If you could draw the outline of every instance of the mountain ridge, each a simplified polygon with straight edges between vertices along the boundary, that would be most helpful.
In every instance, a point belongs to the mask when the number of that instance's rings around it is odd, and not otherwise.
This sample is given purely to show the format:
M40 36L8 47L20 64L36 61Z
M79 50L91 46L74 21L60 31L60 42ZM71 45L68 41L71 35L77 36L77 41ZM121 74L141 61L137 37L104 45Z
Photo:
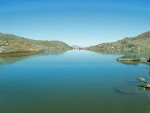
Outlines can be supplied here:
M8 34L0 33L0 51L1 55L3 53L8 53L25 52L30 52L47 51L54 51L69 50L73 48L71 47L67 44L61 41L53 41L39 40L35 40L22 37L17 36L12 34Z
M147 32L143 33L134 37L128 37L124 38L121 40L119 40L115 42L102 43L97 45L91 46L83 49L94 51L139 51L150 50L150 31Z

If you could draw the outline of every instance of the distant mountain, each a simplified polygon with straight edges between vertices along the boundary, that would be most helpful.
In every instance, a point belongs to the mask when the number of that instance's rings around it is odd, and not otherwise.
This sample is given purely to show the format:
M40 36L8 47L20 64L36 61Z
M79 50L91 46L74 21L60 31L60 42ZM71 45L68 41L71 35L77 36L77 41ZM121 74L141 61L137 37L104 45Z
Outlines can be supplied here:
M77 49L82 48L80 46L76 45L72 45L71 47L75 49Z
M83 49L94 51L141 51L150 50L150 31L149 31L134 37L127 37L121 40L115 41L117 42L104 43L93 46L91 46Z
M71 47L65 43L60 41L50 41L34 40L25 38L17 36L10 34L6 34L0 33L0 51L1 55L3 53L8 53L25 52L30 52L47 51L52 51L69 50L73 48Z

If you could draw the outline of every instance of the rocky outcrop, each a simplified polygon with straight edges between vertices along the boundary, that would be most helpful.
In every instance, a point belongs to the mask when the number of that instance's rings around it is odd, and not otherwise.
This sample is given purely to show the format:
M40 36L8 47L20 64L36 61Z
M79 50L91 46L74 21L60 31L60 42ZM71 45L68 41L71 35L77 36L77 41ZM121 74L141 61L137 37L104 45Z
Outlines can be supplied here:
M46 51L54 51L69 50L73 48L71 47L65 43L60 41L50 41L34 40L25 38L16 36L11 34L4 34L0 33L0 54L9 53L23 52L23 53L27 52L31 52Z
M150 89L150 81L149 81L143 77L139 77L136 79L140 82L141 82L140 88L144 89L142 90Z
M142 58L144 57L140 58L142 57L130 56L123 56L118 58L117 57L117 61L125 64L130 64L128 63L133 64L137 64L141 63L150 64L149 62L149 58Z
M124 57L121 57L117 58L117 61L128 61L126 62L130 61L133 62L131 61L135 62L133 61L138 62L142 60L141 58L133 58L122 56Z
M146 61L149 62L150 62L150 58Z

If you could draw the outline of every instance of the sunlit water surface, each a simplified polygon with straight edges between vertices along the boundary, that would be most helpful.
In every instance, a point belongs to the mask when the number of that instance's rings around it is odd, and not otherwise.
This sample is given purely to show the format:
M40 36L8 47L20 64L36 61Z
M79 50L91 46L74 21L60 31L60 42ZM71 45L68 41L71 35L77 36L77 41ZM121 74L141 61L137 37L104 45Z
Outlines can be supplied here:
M0 58L0 62L4 62L0 64L0 113L150 113L150 91L142 91L137 87L141 84L135 79L139 76L149 78L148 72L147 65L143 64L135 65L127 65L117 62L116 59L122 55L104 54L100 53L85 51L77 51L73 50L62 53L49 53L36 55L28 57L19 58L15 57L9 58Z

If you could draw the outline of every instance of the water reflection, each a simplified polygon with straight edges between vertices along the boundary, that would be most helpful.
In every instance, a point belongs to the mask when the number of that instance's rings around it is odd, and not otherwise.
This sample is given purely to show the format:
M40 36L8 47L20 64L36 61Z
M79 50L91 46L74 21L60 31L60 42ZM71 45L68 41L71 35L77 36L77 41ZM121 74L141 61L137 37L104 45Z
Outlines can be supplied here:
M9 64L11 64L22 60L36 56L43 56L44 54L44 56L48 55L46 56L51 55L55 55L53 56L57 55L55 56L63 54L67 51L45 51L47 52L40 51L42 52L37 52L23 53L14 53L4 54L0 54L0 65Z
M118 87L114 87L113 90L118 93L124 95L135 95L136 93L137 92L135 87L130 87L132 86L124 85L126 86Z
M136 86L140 85L135 79L140 75L147 76L147 71L145 65L141 64L134 66L129 65L125 65L116 61L117 57L121 57L118 55L97 53L86 51L66 51L68 52L49 53L51 52L44 53L20 56L13 55L9 56L1 56L3 62L8 60L9 58L11 62L18 62L11 65L7 65L0 67L1 74L0 77L0 113L53 113L118 113L149 113L150 97L146 93L146 91L140 91ZM14 61L11 59L16 59Z
M137 61L132 62L134 61L117 61L120 63L127 65L132 65L136 66L137 65L141 63Z
M128 52L116 51L92 51L100 54L113 55L123 55L133 57L137 57L150 58L150 51L132 51Z
M37 53L13 53L9 54L1 54L0 57L0 65L7 64L15 63L16 62L30 57L36 54Z

